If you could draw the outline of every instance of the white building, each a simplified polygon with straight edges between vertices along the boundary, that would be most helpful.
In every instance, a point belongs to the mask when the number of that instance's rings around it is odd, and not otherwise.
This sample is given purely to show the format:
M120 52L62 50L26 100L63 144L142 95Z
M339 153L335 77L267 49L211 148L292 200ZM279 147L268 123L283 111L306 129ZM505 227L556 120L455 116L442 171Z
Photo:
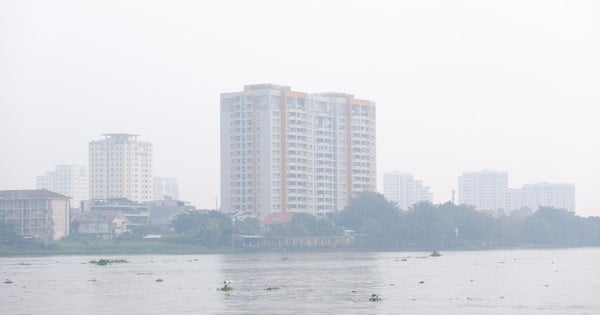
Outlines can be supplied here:
M48 171L45 175L37 176L37 189L45 189L67 196L71 198L71 207L78 208L81 201L88 199L88 178L85 166L79 165L57 165L54 171Z
M567 183L549 183L545 182L543 183L523 185L523 189L511 189L508 195L509 201L507 201L507 206L509 210L517 210L523 207L527 207L533 211L537 211L541 207L550 207L558 209L565 209L569 211L575 211L575 185Z
M346 206L350 198L361 191L376 191L375 126L375 103L367 100L358 99L351 95L336 93L309 94L292 90L288 87L269 84L244 86L244 91L221 94L221 209L226 212L246 211L263 217L272 212L305 212L318 215L340 210Z
M386 198L396 203L401 210L408 210L413 205L419 202L426 201L433 202L433 196L428 187L423 185L421 181L413 179L413 175L409 173L403 173L396 171L392 172L388 172L384 173L384 194Z
M481 210L491 210L506 209L507 194L508 186L507 172L500 172L485 170L477 172L464 172L463 175L458 177L458 185L459 203L469 205Z
M126 198L137 202L150 201L153 196L152 157L152 144L136 140L139 135L116 133L118 134L105 134L105 139L89 142L89 195L90 199Z
M154 193L153 194L153 200L164 200L167 198L178 200L179 198L179 191L178 182L176 178L159 177L154 177L153 186Z

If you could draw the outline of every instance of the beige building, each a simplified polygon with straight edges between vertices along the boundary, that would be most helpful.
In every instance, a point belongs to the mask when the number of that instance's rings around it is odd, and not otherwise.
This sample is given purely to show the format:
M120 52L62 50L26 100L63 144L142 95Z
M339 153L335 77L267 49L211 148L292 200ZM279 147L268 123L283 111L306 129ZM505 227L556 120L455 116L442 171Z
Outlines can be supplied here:
M225 212L246 212L262 217L274 212L303 212L319 215L341 210L348 204L349 200L359 192L376 190L376 114L374 102L356 98L352 95L339 93L325 93L311 94L304 92L294 91L289 87L270 84L246 85L243 91L221 94L221 209Z
M138 135L119 133L115 134L105 134L105 139L89 142L89 199L98 199L126 198L138 202L150 201L153 197L152 152L152 143L138 141Z
M12 190L0 191L0 218L7 222L15 224L18 234L22 236L27 236L38 237L50 240L58 240L68 235L70 219L69 216L70 202L69 197L43 189L39 190Z

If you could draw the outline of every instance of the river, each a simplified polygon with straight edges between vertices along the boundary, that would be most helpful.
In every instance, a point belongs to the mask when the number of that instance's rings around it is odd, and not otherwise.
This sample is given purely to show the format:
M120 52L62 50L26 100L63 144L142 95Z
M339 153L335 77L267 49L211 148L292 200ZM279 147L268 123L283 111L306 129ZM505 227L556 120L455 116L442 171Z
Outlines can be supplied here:
M467 251L442 252L442 257L431 257L426 252L386 252L270 253L223 255L144 255L17 257L0 257L0 314L324 314L600 314L600 248L580 248L578 249ZM129 263L98 266L87 262L98 258L127 259ZM231 292L217 291L224 281L231 281ZM372 294L379 294L381 301L368 301Z

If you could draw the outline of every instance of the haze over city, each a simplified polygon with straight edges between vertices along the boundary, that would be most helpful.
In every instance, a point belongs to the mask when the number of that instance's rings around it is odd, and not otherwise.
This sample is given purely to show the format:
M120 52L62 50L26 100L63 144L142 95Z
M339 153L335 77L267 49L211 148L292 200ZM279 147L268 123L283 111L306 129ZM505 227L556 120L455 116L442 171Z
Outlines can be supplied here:
M488 169L508 172L509 188L542 181L575 183L578 215L600 215L600 204L596 180L600 175L600 127L597 122L600 99L600 45L599 4L595 2L515 1L449 3L437 1L391 4L387 2L335 2L301 1L289 3L269 2L170 3L89 2L4 1L0 3L0 103L0 189L33 189L37 177L60 163L88 164L88 143L106 133L132 133L153 144L153 173L157 176L177 177L181 199L190 201L200 208L213 208L219 193L219 93L239 91L244 85L267 82L289 86L298 91L348 93L377 103L377 155L378 191L383 191L382 172L397 170L409 172L431 188L435 202L449 201L461 172Z

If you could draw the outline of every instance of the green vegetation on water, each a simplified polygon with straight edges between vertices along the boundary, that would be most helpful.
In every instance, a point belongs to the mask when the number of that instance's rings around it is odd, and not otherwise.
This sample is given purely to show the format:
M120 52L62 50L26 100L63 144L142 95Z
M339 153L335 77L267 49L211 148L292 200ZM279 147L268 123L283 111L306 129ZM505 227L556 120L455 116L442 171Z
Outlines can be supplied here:
M128 261L124 259L101 259L97 260L93 260L89 261L90 264L94 264L100 266L104 266L112 264L121 263L128 263Z
M230 291L234 289L230 286L231 282L232 281L224 281L223 283L223 287L217 288L217 291Z

